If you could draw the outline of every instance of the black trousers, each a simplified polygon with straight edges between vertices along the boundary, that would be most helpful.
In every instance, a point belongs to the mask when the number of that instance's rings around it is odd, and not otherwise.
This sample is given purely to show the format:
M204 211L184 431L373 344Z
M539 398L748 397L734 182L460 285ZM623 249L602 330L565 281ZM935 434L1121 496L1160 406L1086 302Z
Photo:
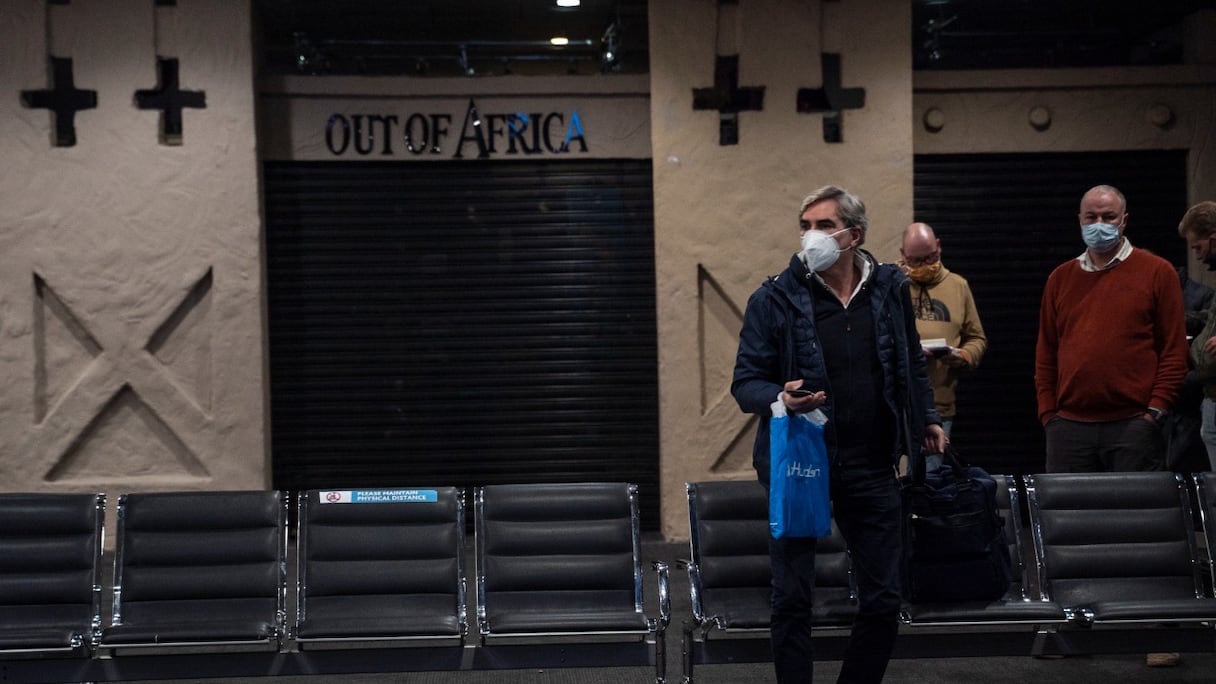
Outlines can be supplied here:
M874 683L882 681L898 632L898 614L900 607L901 499L893 468L872 469L852 468L833 469L831 483L834 516L850 550L857 585L860 610L852 628L838 682ZM815 568L815 538L770 539L773 597L771 637L778 684L811 683L813 675L811 624Z
M1103 422L1082 422L1070 420L1056 416L1045 425L1047 472L1131 472L1163 469L1160 428L1140 415L1122 420Z

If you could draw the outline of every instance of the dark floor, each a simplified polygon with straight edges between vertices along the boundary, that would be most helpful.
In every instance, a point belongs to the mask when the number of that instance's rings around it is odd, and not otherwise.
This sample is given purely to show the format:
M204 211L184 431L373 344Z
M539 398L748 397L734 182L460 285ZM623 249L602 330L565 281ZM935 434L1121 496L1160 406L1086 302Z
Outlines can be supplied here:
M1111 684L1118 682L1216 682L1216 652L1184 654L1180 665L1172 668L1147 668L1143 654L1087 656L1047 659L1028 657L973 657L896 659L891 662L885 681L890 683L957 682L992 684L1038 682L1079 682L1085 684ZM283 676L248 678L155 680L182 682L226 682L232 684L301 684L337 681L353 684L385 684L403 682L423 684L516 684L546 682L554 684L620 684L624 682L653 682L654 670L649 667L596 667L571 669L539 669L439 672L413 672L345 675ZM650 537L643 545L643 561L666 560L671 566L672 621L668 633L667 682L681 682L680 622L690 614L687 575L674 564L677 559L688 557L688 545L664 542ZM706 684L739 684L774 681L771 663L696 666L696 681ZM824 661L815 664L815 681L834 682L839 670L840 662ZM645 588L649 614L656 614L656 584L653 572L648 571Z

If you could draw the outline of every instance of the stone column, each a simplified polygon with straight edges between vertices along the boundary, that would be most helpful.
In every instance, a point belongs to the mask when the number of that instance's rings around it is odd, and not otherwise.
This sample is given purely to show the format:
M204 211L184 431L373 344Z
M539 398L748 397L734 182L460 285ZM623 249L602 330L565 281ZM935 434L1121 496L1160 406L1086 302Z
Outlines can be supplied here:
M663 532L668 539L688 537L685 481L755 478L750 459L756 418L740 412L729 390L742 313L748 297L766 276L781 271L798 247L797 211L805 194L829 182L851 189L867 203L872 225L865 246L885 261L897 257L900 232L910 219L912 205L911 8L877 0L853 2L716 2L709 0L650 2L651 125L654 166ZM719 145L722 113L713 108L694 109L694 90L715 87L715 58L732 49L737 56L737 88L763 88L763 108L737 111L737 145ZM825 86L825 54L839 55L839 88L864 90L864 107L843 110L839 117L840 143L825 140L824 112L799 112L799 90L821 91Z
M194 0L163 8L142 0L53 4L40 0L6 1L0 34L0 157L4 160L0 186L0 375L0 470L4 491L102 491L114 495L129 491L263 488L269 485L263 287L249 3L244 0ZM72 141L58 134L47 92L69 72L75 89L94 92L93 105L74 112ZM172 132L174 111L140 107L182 104L179 132ZM71 102L88 106L89 98L81 95Z

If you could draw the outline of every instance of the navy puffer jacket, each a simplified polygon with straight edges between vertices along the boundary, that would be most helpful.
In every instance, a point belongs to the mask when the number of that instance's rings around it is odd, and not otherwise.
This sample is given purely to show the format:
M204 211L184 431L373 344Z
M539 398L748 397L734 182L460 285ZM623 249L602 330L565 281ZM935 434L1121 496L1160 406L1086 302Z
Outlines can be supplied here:
M753 451L753 463L761 482L769 482L769 430L770 408L788 380L803 378L805 387L826 390L827 402L822 408L831 424L833 392L828 379L814 321L813 299L804 282L812 275L796 254L785 271L767 281L750 297L744 317L731 391L743 411L761 416ZM910 427L910 444L919 449L926 425L942 422L935 409L914 318L906 275L893 265L878 264L868 252L859 250L859 254L871 263L869 286L879 358L884 372L883 395L897 427L895 442L890 446L893 466L905 449L902 414L906 408ZM828 456L834 463L835 453Z

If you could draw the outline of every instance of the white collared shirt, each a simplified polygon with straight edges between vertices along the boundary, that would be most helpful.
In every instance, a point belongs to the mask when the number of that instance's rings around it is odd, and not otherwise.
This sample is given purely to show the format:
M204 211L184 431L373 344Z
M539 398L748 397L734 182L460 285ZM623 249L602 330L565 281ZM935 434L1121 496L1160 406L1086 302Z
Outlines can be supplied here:
M1099 267L1093 263L1090 257L1088 249L1083 252L1076 259L1083 270L1087 272L1097 272L1113 268L1128 258L1132 252L1133 248L1129 240L1123 236L1121 246L1116 254L1105 266Z
M861 272L859 280L849 298L849 302L859 293L862 287L867 281L873 270L874 266L870 259L865 258L858 250L854 250L854 262L859 268ZM832 289L822 278L818 272L811 271L813 277L821 284L830 291Z

